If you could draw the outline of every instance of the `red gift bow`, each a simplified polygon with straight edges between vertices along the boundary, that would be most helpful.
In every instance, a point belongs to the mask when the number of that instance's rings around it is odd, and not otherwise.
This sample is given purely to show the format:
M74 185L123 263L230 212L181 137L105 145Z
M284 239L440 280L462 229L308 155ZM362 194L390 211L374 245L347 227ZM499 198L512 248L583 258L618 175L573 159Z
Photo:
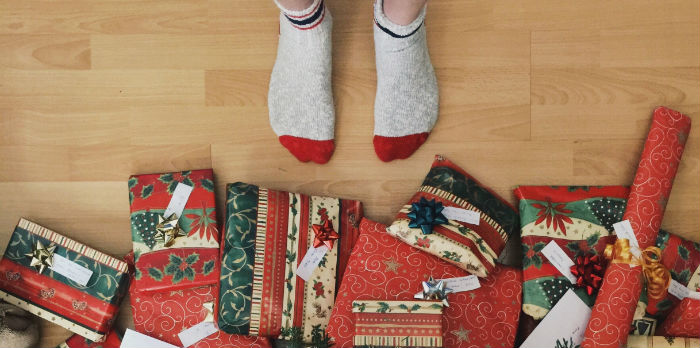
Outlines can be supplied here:
M314 224L312 227L315 234L315 237L313 245L315 249L324 244L327 246L329 250L333 248L333 241L339 239L338 233L334 231L332 222L328 219L324 219L326 220L320 225Z
M576 286L585 288L588 295L590 296L600 288L605 270L604 264L604 260L596 254L587 254L584 256L578 256L575 260L575 264L569 268L573 275L577 277Z

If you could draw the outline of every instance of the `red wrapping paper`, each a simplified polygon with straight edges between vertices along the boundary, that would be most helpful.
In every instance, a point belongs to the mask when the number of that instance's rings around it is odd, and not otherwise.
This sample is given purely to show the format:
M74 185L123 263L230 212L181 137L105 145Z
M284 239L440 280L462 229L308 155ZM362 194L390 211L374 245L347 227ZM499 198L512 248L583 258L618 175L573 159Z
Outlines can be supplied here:
M691 124L690 118L676 111L660 106L654 112L652 123L641 157L630 194L623 220L629 220L641 249L653 245L659 230L673 182L679 165ZM608 267L591 316L582 344L583 348L603 347L625 347L634 313L642 288L641 267L633 267L620 263L611 263Z
M415 248L393 237L386 232L386 226L363 218L360 226L361 234L350 257L326 331L333 339L337 348L352 347L355 330L355 317L352 311L352 302L357 299L370 300L415 301L413 295L421 291L421 282L431 276L438 279L468 276L469 273L449 263ZM479 279L481 287L477 289L448 295L449 307L444 308L443 317L443 346L452 348L491 347L512 347L514 343L520 311L522 295L522 273L519 269L498 265L488 277Z
M218 294L218 290L216 285L170 291L152 292L138 292L132 282L130 290L130 298L134 324L134 330L149 336L177 346L183 346L177 334L205 320L209 313L203 305L209 302L214 302ZM188 347L190 348L241 348L245 347L256 348L272 348L271 342L265 337L253 337L226 333L220 330ZM125 259L129 264L133 272L133 253L125 255Z
M669 315L658 330L656 334L666 336L691 337L700 337L700 300L688 298L684 298L681 302Z

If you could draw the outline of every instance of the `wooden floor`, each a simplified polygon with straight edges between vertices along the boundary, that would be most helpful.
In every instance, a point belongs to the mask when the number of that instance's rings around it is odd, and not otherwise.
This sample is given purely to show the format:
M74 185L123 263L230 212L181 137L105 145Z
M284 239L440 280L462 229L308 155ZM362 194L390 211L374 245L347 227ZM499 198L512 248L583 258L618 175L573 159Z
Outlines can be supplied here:
M117 256L131 250L127 182L129 174L213 167L216 173L218 201L222 203L225 183L241 180L274 188L360 199L365 203L367 216L386 223L422 181L436 152L446 156L511 200L513 187L520 184L631 184L653 107L664 104L692 116L694 123L663 226L683 236L700 241L700 43L699 2L673 0L585 1L437 0L430 3L427 22L430 52L438 77L441 97L440 118L428 142L409 159L385 164L375 157L372 145L375 74L370 1L327 0L334 17L334 88L337 117L335 155L327 165L300 164L280 145L269 126L266 103L269 74L275 58L279 12L270 0L0 0L0 229L0 248L4 247L20 215ZM45 324L42 346L51 348L69 336L67 331Z

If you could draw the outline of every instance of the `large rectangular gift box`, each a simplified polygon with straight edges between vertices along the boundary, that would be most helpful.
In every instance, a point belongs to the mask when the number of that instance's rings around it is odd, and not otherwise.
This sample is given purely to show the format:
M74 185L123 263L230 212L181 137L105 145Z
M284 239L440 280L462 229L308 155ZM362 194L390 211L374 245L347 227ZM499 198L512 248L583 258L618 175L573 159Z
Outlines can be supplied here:
M315 196L268 189L243 183L236 183L227 185L226 228L222 249L222 259L218 308L218 323L221 330L230 333L295 339L301 336L307 343L326 327L336 295L336 289L345 269L346 263L359 232L358 226L363 213L361 202L336 198ZM302 263L309 252L318 263ZM321 258L319 253L324 247L326 251ZM306 281L298 273L307 275Z
M109 330L119 307L120 302L128 287L129 277L126 263L82 244L67 237L24 219L20 219L11 237L4 255L0 263L0 299L4 300L80 335L92 341L102 341Z
M353 302L358 300L393 301L412 302L416 294L421 292L422 282L431 278L442 279L466 277L469 273L449 263L400 241L386 232L386 226L363 218L360 226L361 234L349 260L330 319L327 332L335 341L335 347L353 347L356 333L356 315L353 311ZM442 343L444 347L458 348L477 347L513 347L517 330L521 304L522 277L519 269L500 265L496 265L488 277L479 279L480 287L473 290L447 294L448 307L443 308L442 323ZM378 337L373 340L388 339L391 333L383 331L370 334Z
M186 288L216 284L218 280L219 250L219 232L216 215L213 171L209 169L158 174L132 175L128 182L131 213L131 227L136 270L134 287L136 291L169 291ZM167 218L172 216L164 216L172 201L182 201L186 201L179 216L175 213L180 231L167 236ZM189 196L179 194L187 191L176 189L180 186L191 188ZM166 242L166 238L175 238L170 242Z
M355 347L376 347L381 346L404 347L442 347L442 325L443 303L439 301L403 301L373 300L354 300L351 307L355 317L355 332L353 343Z
M134 324L134 330L146 335L177 346L183 346L179 334L188 329L207 320L214 320L213 314L217 291L216 285L207 285L207 286L169 291L167 290L156 292L136 292L133 285L130 290L130 298ZM193 348L232 348L236 347L271 348L271 343L267 338L228 334L219 330L188 347ZM133 264L133 255L129 254L125 258L129 263Z

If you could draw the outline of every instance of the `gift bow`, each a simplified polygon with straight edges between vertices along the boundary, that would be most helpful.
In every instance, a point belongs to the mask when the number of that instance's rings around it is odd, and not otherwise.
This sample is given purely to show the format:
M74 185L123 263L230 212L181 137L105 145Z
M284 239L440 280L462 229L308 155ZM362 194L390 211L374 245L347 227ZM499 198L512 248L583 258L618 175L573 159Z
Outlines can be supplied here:
M409 227L412 228L420 228L424 235L432 234L433 225L446 224L448 223L447 218L442 214L443 206L441 202L437 202L433 199L429 201L422 197L421 197L419 202L412 204L411 211L406 215L410 218Z
M671 278L669 270L660 262L662 253L658 247L650 246L641 251L640 256L636 256L632 253L629 240L618 238L614 244L608 244L604 253L605 257L613 263L624 263L634 265L642 266L643 274L647 284L647 295L650 299L659 300L663 299L666 295L671 282Z
M578 256L575 260L575 264L569 268L571 272L577 279L576 286L584 288L589 296L599 289L602 283L605 268L602 260L598 254L588 254L584 256Z

